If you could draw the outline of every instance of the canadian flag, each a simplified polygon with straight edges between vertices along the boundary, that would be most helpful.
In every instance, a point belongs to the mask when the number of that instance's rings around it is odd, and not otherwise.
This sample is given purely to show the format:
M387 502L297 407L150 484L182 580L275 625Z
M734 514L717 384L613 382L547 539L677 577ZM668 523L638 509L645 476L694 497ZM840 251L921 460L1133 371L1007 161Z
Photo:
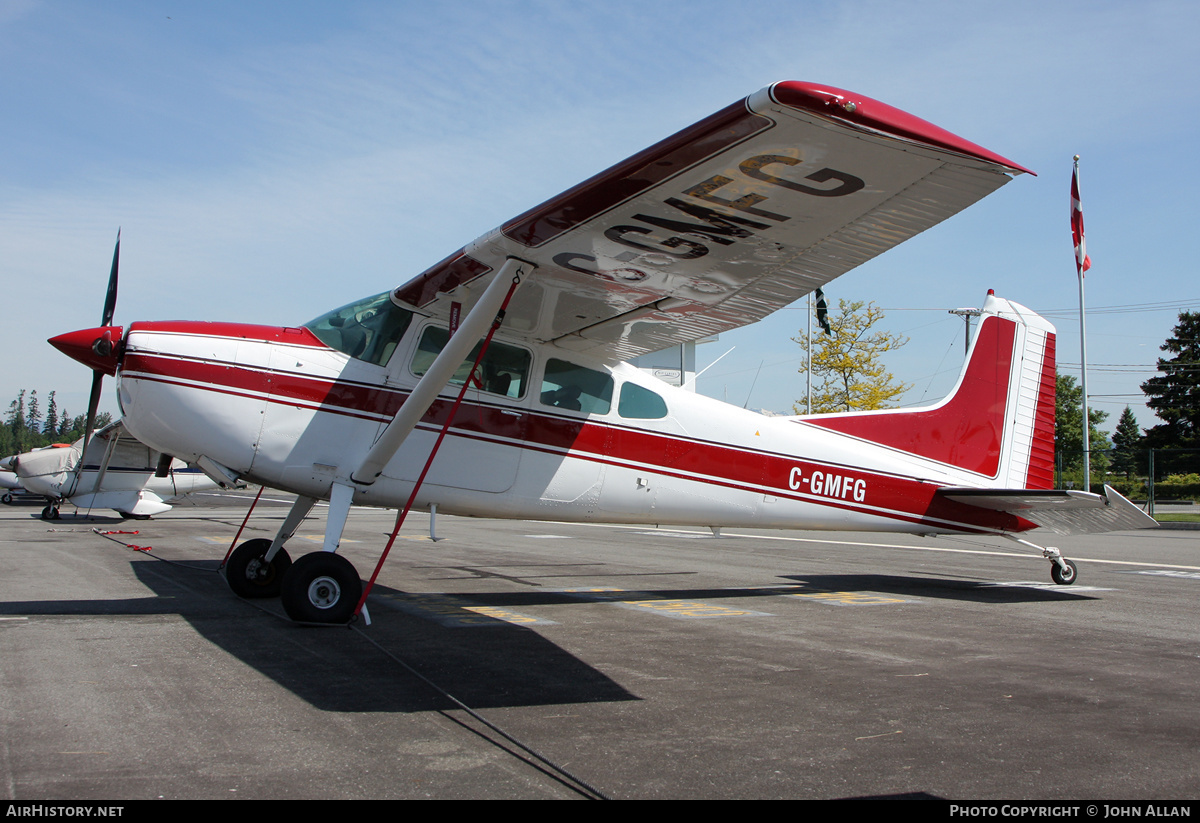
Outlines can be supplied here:
M1071 188L1071 226L1077 265L1077 273L1082 277L1084 272L1090 269L1091 265L1090 258L1087 254L1083 218L1080 199L1078 179L1078 166L1076 162L1073 172Z

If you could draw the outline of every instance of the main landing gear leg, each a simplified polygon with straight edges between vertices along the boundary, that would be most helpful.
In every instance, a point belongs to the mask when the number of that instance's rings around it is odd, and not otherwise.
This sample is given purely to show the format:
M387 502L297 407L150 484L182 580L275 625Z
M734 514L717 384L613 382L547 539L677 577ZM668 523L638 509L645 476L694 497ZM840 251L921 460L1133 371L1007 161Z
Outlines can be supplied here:
M1063 557L1058 549L1053 547L1042 547L1010 534L1004 535L1014 541L1038 551L1045 557L1051 561L1051 577L1054 583L1060 585L1071 585L1076 581L1078 572L1074 562Z
M354 566L342 556L336 554L354 494L354 487L335 482L332 488L323 549L300 557L284 574L280 594L284 610L292 620L305 623L344 624L350 622L362 594L362 583Z
M250 599L279 597L284 576L293 563L283 544L292 537L316 502L314 498L300 496L295 502L275 538L271 540L260 538L243 542L231 554L225 566L226 580L232 591L239 596Z

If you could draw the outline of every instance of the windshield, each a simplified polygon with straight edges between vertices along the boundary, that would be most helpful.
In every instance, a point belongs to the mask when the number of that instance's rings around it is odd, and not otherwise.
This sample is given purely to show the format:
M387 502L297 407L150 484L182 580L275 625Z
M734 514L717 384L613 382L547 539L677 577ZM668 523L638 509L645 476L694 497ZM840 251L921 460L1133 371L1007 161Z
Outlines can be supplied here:
M393 304L390 299L390 293L386 292L348 305L321 316L303 325L327 345L354 358L379 365L385 365L411 322L412 313Z

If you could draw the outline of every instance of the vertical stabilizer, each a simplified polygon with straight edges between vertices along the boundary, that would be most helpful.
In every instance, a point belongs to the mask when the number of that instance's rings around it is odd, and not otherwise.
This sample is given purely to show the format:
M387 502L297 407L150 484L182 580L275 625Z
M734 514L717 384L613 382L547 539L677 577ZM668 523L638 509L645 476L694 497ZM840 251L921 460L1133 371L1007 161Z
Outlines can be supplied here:
M988 292L962 373L953 391L937 404L921 408L798 417L797 421L819 426L974 474L964 485L999 488L1049 489L1053 486L1055 387L1055 328L1033 311Z

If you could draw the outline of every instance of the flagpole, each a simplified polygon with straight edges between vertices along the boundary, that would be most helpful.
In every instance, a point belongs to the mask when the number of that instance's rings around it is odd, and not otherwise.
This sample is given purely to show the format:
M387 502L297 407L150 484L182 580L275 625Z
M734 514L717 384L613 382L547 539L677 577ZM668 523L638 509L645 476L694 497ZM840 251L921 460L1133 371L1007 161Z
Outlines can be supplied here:
M1083 453L1084 491L1090 491L1090 425L1087 384L1086 324L1085 313L1084 271L1090 264L1086 252L1078 184L1079 174L1079 155L1074 155L1073 193L1072 193L1073 225L1078 214L1078 235L1076 239L1076 257L1079 288L1080 318L1082 416L1082 443Z
M811 291L808 296L807 329L807 342L806 349L807 355L806 378L806 414L811 414L811 369L812 357L811 346L812 316L813 302Z

